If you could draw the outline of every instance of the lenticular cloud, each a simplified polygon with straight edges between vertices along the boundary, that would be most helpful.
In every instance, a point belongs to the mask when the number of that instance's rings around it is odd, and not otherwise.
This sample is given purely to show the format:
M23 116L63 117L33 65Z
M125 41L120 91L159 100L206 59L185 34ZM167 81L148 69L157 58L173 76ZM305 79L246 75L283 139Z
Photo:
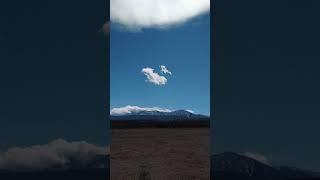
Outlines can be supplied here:
M210 10L210 0L111 0L110 5L111 21L119 24L129 29L136 30L140 30L144 28L165 28L170 26L184 23L193 18L206 13Z
M128 105L124 107L115 108L111 109L110 114L110 115L119 116L133 113L143 111L152 111L167 112L171 112L171 110L158 107L146 107L132 106Z

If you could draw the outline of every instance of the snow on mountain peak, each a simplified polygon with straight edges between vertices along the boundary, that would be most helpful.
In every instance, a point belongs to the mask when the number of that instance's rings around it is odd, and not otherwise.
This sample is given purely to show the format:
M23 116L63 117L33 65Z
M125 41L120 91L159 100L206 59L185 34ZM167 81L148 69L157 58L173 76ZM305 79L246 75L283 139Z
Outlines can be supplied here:
M163 108L155 107L143 107L127 105L127 106L122 107L118 108L114 108L110 110L110 115L115 116L127 115L134 114L142 112L171 112L171 110Z
M110 115L113 116L135 115L156 115L154 116L161 115L182 116L189 116L195 113L191 110L179 110L173 111L169 109L157 107L146 107L132 106L128 105L123 107L118 108L114 108L110 110Z

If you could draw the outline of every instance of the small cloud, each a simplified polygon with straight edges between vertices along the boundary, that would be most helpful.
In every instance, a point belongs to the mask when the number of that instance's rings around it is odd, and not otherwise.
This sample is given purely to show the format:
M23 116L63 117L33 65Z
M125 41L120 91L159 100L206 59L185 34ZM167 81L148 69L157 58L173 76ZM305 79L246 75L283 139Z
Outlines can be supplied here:
M172 75L172 73L168 70L166 66L162 65L160 65L161 71L161 72L165 74L169 74Z
M158 73L154 72L154 69L147 67L145 68L143 68L141 72L145 74L147 77L147 81L156 85L165 85L167 83L167 79L163 76L159 75Z
M127 105L128 106L118 108L114 108L110 110L110 115L119 116L128 114L135 113L143 111L152 111L167 112L171 112L171 110L163 108L157 107L143 107Z
M4 169L18 171L31 171L47 169L60 167L61 168L67 168L68 164L71 160L76 160L84 165L91 162L98 155L108 155L108 147L101 147L85 142L86 141L71 142L61 139L57 139L47 144L41 145L35 145L28 147L17 147L11 148L4 152L0 153L0 169Z
M255 159L255 160L265 164L270 164L268 158L263 155L258 153L250 152L246 152L241 154L250 158Z
M162 29L167 28L185 23L190 20L196 17L209 12L210 10L210 0L110 0L110 15L111 21L119 24L125 27L129 30L140 30L144 28L153 28Z

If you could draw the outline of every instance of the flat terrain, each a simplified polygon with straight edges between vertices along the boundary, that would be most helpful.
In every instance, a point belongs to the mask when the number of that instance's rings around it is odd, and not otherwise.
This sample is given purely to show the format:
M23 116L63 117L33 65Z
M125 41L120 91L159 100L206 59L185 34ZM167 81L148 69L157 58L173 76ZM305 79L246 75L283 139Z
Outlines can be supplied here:
M188 179L189 180L209 180L209 174L210 161L209 152L209 141L210 135L209 128L142 128L138 129L112 129L111 160L110 164L111 178L113 180L127 180L139 179L138 176L143 174L147 175L145 179L160 180Z

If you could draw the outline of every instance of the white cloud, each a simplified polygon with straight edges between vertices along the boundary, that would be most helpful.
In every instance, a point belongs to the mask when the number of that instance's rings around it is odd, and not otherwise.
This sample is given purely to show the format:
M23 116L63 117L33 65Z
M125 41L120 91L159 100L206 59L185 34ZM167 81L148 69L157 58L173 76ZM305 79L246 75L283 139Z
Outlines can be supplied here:
M268 158L261 154L252 152L246 152L241 154L243 155L256 160L262 163L266 164L270 164Z
M142 73L144 73L147 77L147 81L152 83L156 85L165 85L167 83L167 79L163 76L159 75L158 73L154 72L154 69L147 67L142 69Z
M64 168L71 159L76 159L84 164L91 161L97 155L105 155L109 153L109 147L101 147L88 143L84 141L74 142L68 142L62 139L57 139L47 144L41 145L35 145L33 146L20 148L20 147L9 148L6 152L0 153L0 169L5 169L19 171L28 171L39 170L57 167Z
M172 75L171 71L168 70L166 66L162 65L160 65L161 71L162 73L167 74L168 74Z
M192 110L185 110L187 111L194 114L194 111Z
M126 105L128 106L117 108L115 108L111 109L110 114L110 115L119 116L128 114L135 113L143 111L151 111L168 112L172 112L171 110L163 108L157 107L144 107L134 106Z
M210 11L210 0L110 0L110 9L111 21L119 24L131 30L140 30L144 28L166 28L175 25L182 24L193 18L206 13Z

